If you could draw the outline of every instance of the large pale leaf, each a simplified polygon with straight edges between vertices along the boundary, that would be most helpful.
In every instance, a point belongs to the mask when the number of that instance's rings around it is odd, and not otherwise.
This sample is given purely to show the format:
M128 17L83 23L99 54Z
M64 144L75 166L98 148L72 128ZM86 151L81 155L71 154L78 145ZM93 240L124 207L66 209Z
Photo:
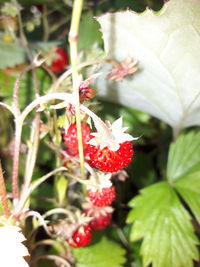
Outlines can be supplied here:
M146 112L164 121L175 128L181 128L193 125L200 125L200 61L197 59L200 58L200 0L169 0L158 14L150 10L140 14L129 11L113 13L108 13L98 18L102 30L105 47L108 58L114 58L120 61L130 56L138 60L139 71L134 76L126 78L121 82L111 82L105 81L103 76L98 79L97 85L101 96L108 99ZM107 71L109 68L105 66L104 70Z
M175 192L166 182L163 182L149 187L142 190L140 195L131 200L130 205L133 208L129 214L127 222L133 223L130 239L133 241L143 238L141 253L143 257L143 265L147 266L152 263L152 267L181 267L185 266L189 267L193 267L193 260L198 260L198 252L196 245L198 242L193 229L191 222L190 223L191 218L188 212L185 210Z
M76 260L76 267L121 267L126 261L124 254L125 256L125 250L118 244L112 241L111 241L104 237L97 243L87 247L83 248L75 249L73 250L73 254Z
M169 181L174 181L188 172L193 172L195 168L200 171L200 133L189 132L191 133L181 135L177 140L177 141L170 146L167 168L167 177Z

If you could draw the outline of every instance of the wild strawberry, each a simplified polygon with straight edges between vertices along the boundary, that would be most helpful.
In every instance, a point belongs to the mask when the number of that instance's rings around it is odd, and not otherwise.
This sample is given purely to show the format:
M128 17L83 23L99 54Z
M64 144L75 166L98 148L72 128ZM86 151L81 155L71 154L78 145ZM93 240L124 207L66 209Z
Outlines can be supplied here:
M92 238L92 230L90 226L89 225L85 225L80 227L75 231L75 232L71 238L67 240L68 244L72 247L76 248L83 247L87 246L90 242Z
M106 187L99 190L93 191L89 189L87 192L90 200L93 204L94 205L100 207L111 205L114 200L115 200L116 196L115 188L112 186L110 187Z
M73 157L78 156L79 152L78 151L78 145L77 134L77 130L76 123L72 123L74 124L71 124L63 136L63 139L66 145L66 150L68 154L68 155L73 156ZM89 126L87 123L83 122L81 122L82 135L83 147L84 152L85 156L87 154L88 142L89 141L91 137L90 135L91 131Z
M111 174L107 174L101 173L100 172L95 175L97 175L96 179L95 177L91 177L91 178L89 181L88 185L86 185L88 196L90 200L93 204L95 206L102 207L111 205L114 200L115 200L116 196L116 194L115 189L110 180L111 176Z
M83 206L85 214L93 218L90 223L91 228L95 230L102 230L107 227L110 223L112 216L113 208L110 206L100 207L94 206L90 203L84 203Z
M68 56L65 50L61 48L57 48L54 53L55 53L55 57L52 62L51 65L51 70L56 73L59 73L63 71L64 69L68 64Z
M110 213L108 213L104 215L102 214L101 214L97 217L92 220L90 224L91 228L95 230L102 230L107 227L110 223L112 216Z
M98 168L102 171L109 172L115 172L127 166L131 161L134 152L130 141L137 139L126 133L127 127L122 127L122 118L120 118L111 125L107 120L105 123L98 117L90 111L87 110L88 114L93 118L97 132L91 134L92 138L88 141L88 155L90 159L90 164Z
M90 159L90 165L92 165L105 172L116 172L128 166L132 159L132 157L134 153L131 142L127 141L125 142L120 144L120 148L116 151L113 151L106 147L102 149L101 150L100 146L89 145L88 148L88 155Z

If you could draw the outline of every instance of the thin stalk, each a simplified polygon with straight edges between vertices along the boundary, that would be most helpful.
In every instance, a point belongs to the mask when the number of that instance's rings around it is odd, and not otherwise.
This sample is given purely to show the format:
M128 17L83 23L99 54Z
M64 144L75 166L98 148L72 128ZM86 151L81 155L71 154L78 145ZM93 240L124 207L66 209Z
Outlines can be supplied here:
M39 256L32 261L32 263L34 263L40 260L41 259L45 259L55 261L57 263L63 264L62 265L67 267L71 267L71 265L63 258L59 256L55 255L42 255L40 256Z
M12 179L12 190L13 200L18 198L19 194L18 187L18 180L19 162L19 156L20 152L21 138L22 128L22 124L15 120L15 134L14 145L13 162Z
M75 0L73 6L72 17L69 35L70 50L70 54L72 69L72 74L73 90L75 98L75 110L76 122L77 130L78 144L80 163L81 173L82 179L85 179L84 158L83 148L82 137L81 122L80 109L79 88L79 75L77 66L78 52L78 46L77 48L78 40L78 32L79 28L80 20L83 4L83 0Z
M66 171L66 168L64 167L60 167L45 175L40 178L36 181L30 186L29 187L26 191L23 191L19 201L16 206L14 212L16 214L20 213L24 206L26 202L32 191L34 191L38 186L49 178L57 173L57 172Z
M28 190L31 180L33 173L36 160L39 143L39 132L40 132L39 128L40 118L40 114L38 113L37 112L34 120L32 124L32 125L29 148L27 156L25 171L25 176L24 181L25 181L22 192Z
M43 62L35 61L30 65L24 68L25 69L21 72L14 85L13 94L13 110L15 118L15 139L14 146L13 161L12 180L12 187L13 199L17 199L19 194L18 189L18 180L19 160L20 148L21 142L21 138L23 122L21 119L22 114L19 107L18 94L20 82L25 74L30 70L41 64Z
M6 190L5 183L3 175L2 166L0 161L0 194L2 205L4 215L8 218L10 217L11 213L8 205L7 194Z
M32 64L25 67L19 75L15 82L13 90L13 103L15 116L18 116L20 113L19 103L18 98L18 94L20 83L20 82L25 74L30 70L36 67L36 65L37 64L33 63Z

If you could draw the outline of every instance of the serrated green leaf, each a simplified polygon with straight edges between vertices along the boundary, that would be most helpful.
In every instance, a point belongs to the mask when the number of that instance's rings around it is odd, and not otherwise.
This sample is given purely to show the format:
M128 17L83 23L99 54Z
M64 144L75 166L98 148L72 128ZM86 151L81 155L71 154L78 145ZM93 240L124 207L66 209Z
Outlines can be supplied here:
M162 182L141 190L141 195L140 195L132 199L130 203L130 207L134 207L129 214L127 221L133 224L130 237L132 241L138 240L143 238L141 249L141 253L143 257L143 265L147 267L150 263L154 267L181 267L185 266L189 267L193 267L193 260L199 259L198 252L196 245L199 244L195 235L193 227L190 221L191 219L189 213L185 210L173 189L165 182Z
M103 237L99 242L90 246L84 248L74 249L73 250L73 254L76 260L76 267L121 267L126 261L125 256L124 258L125 252L125 250L118 244Z
M200 170L199 172L195 172L187 175L177 180L174 185L178 192L186 202L190 208L197 220L200 224Z
M113 102L117 102L148 113L164 121L173 127L179 126L181 128L196 125L200 125L200 91L199 87L200 81L200 64L196 59L200 57L200 44L199 40L200 34L200 0L169 0L158 14L149 9L142 14L138 14L131 11L112 13L107 13L101 16L97 19L101 26L107 58L113 58L119 61L124 60L127 56L131 56L138 61L138 65L139 71L119 83L104 81L104 75L100 76L97 83L100 96ZM104 71L108 73L111 68L110 66L105 66Z
M24 50L19 46L14 43L7 43L0 40L0 59L1 57L0 64L0 69L4 69L9 67L13 67L19 64L20 64L24 63L26 58Z
M188 172L190 172L196 168L200 170L200 133L190 132L189 133L181 135L177 140L177 141L170 146L167 168L167 177L169 181L173 181L177 179Z

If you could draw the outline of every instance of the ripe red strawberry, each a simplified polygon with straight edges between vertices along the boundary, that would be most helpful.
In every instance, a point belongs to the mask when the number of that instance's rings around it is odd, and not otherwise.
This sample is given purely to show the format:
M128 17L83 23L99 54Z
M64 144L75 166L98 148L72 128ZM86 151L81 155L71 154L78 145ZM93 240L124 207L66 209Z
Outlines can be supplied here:
M65 50L61 48L57 48L55 51L56 57L51 64L51 70L56 73L59 73L63 71L64 69L68 64L68 56Z
M97 230L102 230L107 227L110 223L112 216L110 213L108 213L104 215L102 214L100 214L99 217L94 218L91 222L90 225L92 229Z
M78 149L77 130L76 123L72 123L74 124L71 124L63 136L63 139L66 145L66 150L69 155L74 157L79 155ZM87 155L88 143L87 143L90 139L91 138L90 136L91 130L88 124L84 122L81 122L82 133L82 137L83 145L84 155Z
M76 230L72 237L68 240L67 241L70 246L76 248L83 247L87 246L90 242L92 238L92 230L90 226L89 225L85 225L78 228L78 230Z
M116 193L114 185L109 187L103 187L99 189L95 190L89 189L87 190L88 196L90 200L95 206L102 207L111 205L113 201L114 201L116 197Z
M117 151L113 151L108 148L109 147L105 147L101 150L100 146L88 145L88 155L90 159L90 163L91 165L96 167L102 171L107 172L116 172L128 166L132 159L132 157L134 153L131 142L130 141L126 141L126 142L121 143L119 148Z
M94 206L90 203L84 203L83 205L84 211L86 215L92 218L89 225L90 225L92 229L97 230L102 230L107 227L110 223L112 216L113 209L111 206L99 207Z

